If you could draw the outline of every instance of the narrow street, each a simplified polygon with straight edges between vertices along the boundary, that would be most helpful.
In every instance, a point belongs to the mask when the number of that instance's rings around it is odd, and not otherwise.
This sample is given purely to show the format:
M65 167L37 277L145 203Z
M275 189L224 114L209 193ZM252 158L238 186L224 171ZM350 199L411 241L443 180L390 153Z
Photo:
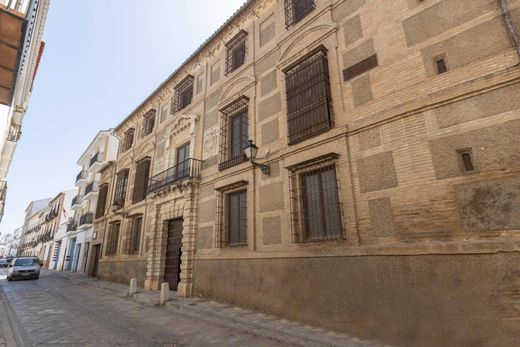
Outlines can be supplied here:
M29 280L8 282L5 278L6 270L0 269L0 315L1 327L0 346L11 346L16 339L18 345L27 346L228 346L372 346L365 342L297 324L207 301L177 298L162 307L149 303L140 303L116 291L107 289L111 284L107 283L105 288L99 286L99 282L60 273L43 272L39 280Z

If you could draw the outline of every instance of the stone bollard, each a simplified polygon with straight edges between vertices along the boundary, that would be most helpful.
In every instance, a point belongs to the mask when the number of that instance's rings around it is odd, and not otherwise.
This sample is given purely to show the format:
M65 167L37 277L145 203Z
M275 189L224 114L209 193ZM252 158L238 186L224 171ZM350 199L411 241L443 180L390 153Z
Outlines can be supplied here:
M129 290L129 294L127 295L131 296L136 293L137 293L137 280L136 278L132 278L130 281Z
M167 282L163 282L162 284L161 282L161 287L159 303L160 305L164 305L167 300L168 302L169 298L169 285Z

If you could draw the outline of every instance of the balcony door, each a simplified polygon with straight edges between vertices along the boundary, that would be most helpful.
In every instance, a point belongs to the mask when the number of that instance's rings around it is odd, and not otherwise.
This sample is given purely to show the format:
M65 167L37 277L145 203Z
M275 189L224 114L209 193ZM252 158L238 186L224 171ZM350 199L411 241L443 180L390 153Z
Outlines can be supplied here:
M178 180L189 176L190 162L189 164L190 150L190 142L178 148L176 154L176 180Z

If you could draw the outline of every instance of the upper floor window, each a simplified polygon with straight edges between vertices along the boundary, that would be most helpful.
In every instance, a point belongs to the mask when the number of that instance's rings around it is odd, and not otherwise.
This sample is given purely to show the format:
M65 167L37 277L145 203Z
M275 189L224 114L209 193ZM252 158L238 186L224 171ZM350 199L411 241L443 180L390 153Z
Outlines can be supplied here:
M315 9L315 5L314 0L285 0L285 9L286 27L288 28L294 25L300 21L304 18Z
M150 158L145 158L137 163L133 191L132 199L132 203L136 203L142 201L146 196L146 192L148 183L150 168Z
M134 137L135 131L132 127L131 129L129 129L125 132L124 137L122 148L121 147L122 152L124 152L128 150L132 147L134 141Z
M125 205L126 189L127 191L128 181L129 171L130 170L126 169L117 174L115 191L114 200L114 204L116 204L120 208L124 206Z
M142 137L143 137L150 134L153 130L155 125L155 120L156 114L155 110L152 110L145 115L142 127Z
M248 142L248 107L249 99L244 96L225 108L221 110L221 124L222 122L221 133L220 156L219 170L223 170L232 166L236 165L245 161L244 148Z
M227 50L226 61L226 74L230 73L237 69L244 64L246 55L246 42L247 32L241 30L238 34L233 37L226 45Z
M99 218L105 215L106 205L108 193L108 188L109 188L108 184L102 184L99 189L98 199L97 201L95 218Z
M191 103L193 96L194 77L192 75L188 75L176 85L174 97L172 98L171 113L174 114L188 106Z
M289 144L293 144L328 130L332 127L333 123L330 86L327 58L325 48L321 47L284 71L286 74L286 87L288 130Z

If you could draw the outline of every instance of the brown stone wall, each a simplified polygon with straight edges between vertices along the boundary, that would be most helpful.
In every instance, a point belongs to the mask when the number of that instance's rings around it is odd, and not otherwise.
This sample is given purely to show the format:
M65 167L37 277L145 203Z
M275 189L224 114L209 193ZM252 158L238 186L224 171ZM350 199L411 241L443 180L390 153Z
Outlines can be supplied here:
M139 261L106 261L100 260L97 277L101 280L111 281L125 284L129 284L131 278L137 278L138 286L143 288L146 277L147 263L145 260Z
M494 346L513 346L520 337L520 311L514 306L515 294L520 288L519 283L520 273L516 264L520 263L520 252L496 254L338 257L271 259L227 260L196 260L195 295L211 297L217 300L357 336L372 339L378 339L397 346Z

